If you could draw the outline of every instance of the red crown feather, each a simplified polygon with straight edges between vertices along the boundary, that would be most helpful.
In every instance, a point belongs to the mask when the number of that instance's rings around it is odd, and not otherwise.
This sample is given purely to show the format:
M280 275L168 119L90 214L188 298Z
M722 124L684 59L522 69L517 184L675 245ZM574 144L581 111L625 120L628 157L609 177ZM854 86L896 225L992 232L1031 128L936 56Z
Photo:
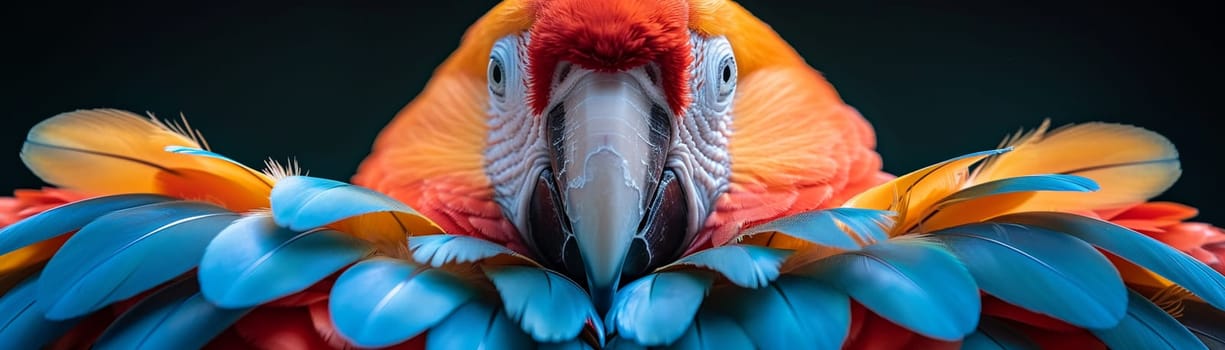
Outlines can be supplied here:
M554 72L559 62L567 61L585 68L603 72L616 72L655 62L659 67L668 103L674 113L680 115L688 102L688 68L692 59L690 49L688 23L688 6L684 0L542 0L537 5L537 18L531 30L531 41L529 45L531 88L530 101L533 109L538 115L547 108Z

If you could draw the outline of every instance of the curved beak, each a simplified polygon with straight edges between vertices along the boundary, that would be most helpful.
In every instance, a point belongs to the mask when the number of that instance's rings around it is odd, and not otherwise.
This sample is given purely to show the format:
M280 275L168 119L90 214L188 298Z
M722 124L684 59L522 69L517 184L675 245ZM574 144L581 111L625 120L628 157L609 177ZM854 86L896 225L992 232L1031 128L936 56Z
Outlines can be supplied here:
M567 92L548 114L548 133L559 194L580 254L589 290L598 309L607 309L619 284L628 251L639 231L662 173L671 132L669 112L650 97L659 95L658 87L644 79L641 71L605 73L577 69L561 84L568 87Z

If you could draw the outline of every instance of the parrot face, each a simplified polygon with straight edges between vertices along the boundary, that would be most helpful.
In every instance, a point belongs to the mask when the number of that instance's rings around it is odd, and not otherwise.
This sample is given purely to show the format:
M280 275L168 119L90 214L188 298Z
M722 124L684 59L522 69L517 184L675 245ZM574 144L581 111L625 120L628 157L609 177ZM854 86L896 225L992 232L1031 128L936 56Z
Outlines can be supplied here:
M698 35L681 26L680 42L665 42L659 38L644 39L658 44L650 50L636 50L619 37L581 27L555 29L542 22L532 31L503 37L494 44L488 65L489 133L485 169L495 189L495 200L521 234L524 242L548 264L580 281L585 280L597 300L608 300L622 279L632 280L680 256L711 213L716 198L728 189L730 170L728 143L737 78L736 60L726 37ZM588 42L570 46L569 52L553 53L551 38L561 35L589 36ZM631 26L641 24L627 20L616 25ZM659 49L663 54L641 53Z
M837 206L852 195L892 178L881 172L870 124L841 100L831 86L773 31L734 2L670 0L510 0L499 3L469 29L459 47L438 69L423 91L385 128L353 180L355 184L375 190L410 205L449 233L473 236L508 247L584 285L598 308L607 308L615 289L687 254L741 240L744 228L789 215Z

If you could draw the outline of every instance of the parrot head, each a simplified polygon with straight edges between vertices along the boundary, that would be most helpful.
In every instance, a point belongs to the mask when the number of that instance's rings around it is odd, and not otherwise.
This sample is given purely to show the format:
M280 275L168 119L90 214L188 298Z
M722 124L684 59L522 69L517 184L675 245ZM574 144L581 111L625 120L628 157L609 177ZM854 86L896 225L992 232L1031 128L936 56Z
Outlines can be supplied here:
M621 282L641 276L716 238L727 242L717 231L733 231L750 222L774 218L791 210L816 208L849 183L852 160L867 159L865 175L880 169L865 122L837 99L831 88L773 32L734 3L722 1L542 0L502 2L469 30L460 48L438 71L425 91L385 130L354 182L377 189L419 208L451 233L480 235L533 254L542 263L585 283L597 305L606 305ZM756 98L738 95L740 77L776 67L758 88ZM732 125L747 120L742 140L755 143L740 154L757 152L775 157L747 155L735 160ZM772 88L800 102L772 109ZM742 199L720 209L720 200L738 189ZM851 145L840 155L820 155L829 145ZM787 131L775 136L753 130ZM437 131L433 136L422 136L422 129Z
M709 213L716 196L725 191L729 180L728 133L730 105L736 84L736 61L726 38L695 35L688 29L688 8L684 2L551 1L539 3L537 20L530 30L500 38L491 49L488 71L491 125L486 170L493 178L497 199L530 248L546 262L587 283L596 298L615 289L622 276L634 278L675 259L687 247Z

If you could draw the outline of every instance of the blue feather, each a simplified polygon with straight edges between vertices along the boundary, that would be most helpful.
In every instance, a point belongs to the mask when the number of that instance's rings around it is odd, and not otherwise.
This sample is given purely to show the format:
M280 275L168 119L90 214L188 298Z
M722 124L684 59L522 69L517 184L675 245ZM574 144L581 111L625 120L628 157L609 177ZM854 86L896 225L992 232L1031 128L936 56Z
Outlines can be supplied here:
M843 253L819 260L798 269L796 273L820 279L845 292L875 313L897 324L928 337L948 341L958 340L974 330L981 308L978 288L969 272L953 255L937 242L926 239L895 238L866 247L862 250Z
M729 349L750 349L761 348L755 346L752 340L735 320L725 315L708 310L702 310L694 319L691 327L687 328L681 338L667 346L648 348L653 349L706 350ZM612 339L605 348L611 350L646 350L648 347L630 339L618 337ZM795 345L786 348L801 348Z
M0 297L0 349L40 348L60 337L79 321L76 319L59 321L46 319L43 315L45 309L36 304L36 300L39 296L35 287L37 276L28 278Z
M218 159L229 163L245 171L255 177L260 181L270 187L274 186L273 180L270 176L252 169L249 167L237 161L217 153L211 151L195 148L172 145L164 148L166 152L181 154Z
M409 245L414 261L436 267L451 263L466 263L479 261L501 255L512 256L522 258L519 254L503 246L474 237L444 234L435 235L415 236L409 238Z
M986 317L981 320L977 331L966 337L962 342L961 349L972 350L1039 350L1040 348L1029 340L1027 336L1014 329L1001 321Z
M1047 212L1035 212L1008 215L991 220L998 222L1012 222L1040 227L1069 234L1145 268L1174 282L1203 299L1218 309L1225 310L1225 276L1184 253L1156 240L1126 228L1110 223L1069 213Z
M665 349L699 350L706 349L751 349L755 348L752 340L742 327L730 318L726 316L711 312L702 311L692 325L678 341ZM801 349L797 345L783 348L790 348Z
M571 340L578 336L589 319L595 324L599 324L600 319L597 315L588 295L581 287L562 275L542 268L515 266L498 266L484 269L486 273L497 289L503 301L504 308L511 319L519 323L522 329L535 340L541 342L559 342Z
M304 232L296 232L277 226L269 216L257 215L238 220L225 229L208 244L200 263L198 274L203 295L210 301L222 307L233 308L256 306L303 290L354 262L369 254L373 250L366 242L343 233L331 230L315 230Z
M1082 176L1061 174L1045 174L1011 177L982 183L963 189L944 198L934 207L939 207L966 200L990 196L1010 193L1044 191L1083 192L1091 192L1101 189L1093 180Z
M682 336L692 323L703 300L713 281L712 275L704 272L663 272L647 276L630 283L617 292L607 316L606 326L614 329L620 337L648 346L657 346L670 344Z
M1130 296L1126 315L1118 325L1112 328L1091 330L1104 344L1113 349L1144 349L1148 350L1167 349L1208 349L1205 345L1183 325L1142 296L1133 292Z
M777 279L780 274L779 270L782 264L792 252L787 250L751 245L738 245L734 244L703 250L680 259L664 267L665 270L685 265L690 265L714 271L721 274L734 284L748 288L760 288Z
M115 211L161 202L172 200L172 198L158 195L142 194L126 194L88 199L63 205L43 212L17 222L0 230L0 256L32 244L76 230L103 215Z
M85 315L117 301L129 298L191 270L199 263L205 247L214 236L239 216L222 208L202 202L177 201L154 204L112 212L86 225L67 241L45 267L37 287L40 297L38 303L47 309L46 317L54 319L67 319Z
M755 289L734 289L711 295L709 299L717 309L731 316L758 348L769 349L796 348L801 349L839 349L850 330L850 302L847 295L811 279L787 274L767 288Z
M1101 328L1114 326L1125 313L1127 302L1126 289L1121 278L1109 260L1090 245L1073 237L1044 229L1011 224L987 224L966 225L935 232L933 236L943 241L971 273L982 290L1006 302L1086 328Z
M554 343L542 343L537 345L537 350L589 350L593 349L590 345L583 341L578 339L569 341Z
M342 274L335 283L330 294L329 309L333 322L340 333L360 347L380 347L393 345L412 338L437 325L458 308L474 297L474 291L462 281L442 270L426 268L409 262L387 258L375 258L357 264Z
M616 338L612 338L609 342L604 348L610 350L645 350L649 348L645 346L628 339L617 337Z
M508 318L503 310L478 302L471 302L459 308L446 319L430 330L426 338L426 350L463 350L472 349L501 350L526 349L534 346L534 342L514 323Z
M220 308L206 301L198 291L195 279L185 279L161 290L141 301L113 322L98 340L94 348L99 350L112 349L194 349L201 348L247 313L250 308L232 309Z
M397 220L409 220L427 222L418 212L404 204L380 193L364 188L332 180L302 176L289 176L279 180L271 191L270 200L271 211L276 222L280 225L295 231L304 231L320 227L346 219L367 214L384 212L394 214ZM436 228L431 232L412 232L412 234L433 233L439 232ZM430 222L424 225L433 226Z
M175 145L165 146L164 151L173 153L212 158L222 160L243 168L247 168L246 166L232 159L217 153L202 149Z
M817 244L844 249L859 249L860 245L850 235L854 235L860 242L869 242L882 241L888 238L885 228L891 225L893 212L869 209L853 208L834 208L805 212L788 216L748 228L738 235L736 241L745 237L771 232L778 232ZM850 234L843 230L840 224L848 227Z

